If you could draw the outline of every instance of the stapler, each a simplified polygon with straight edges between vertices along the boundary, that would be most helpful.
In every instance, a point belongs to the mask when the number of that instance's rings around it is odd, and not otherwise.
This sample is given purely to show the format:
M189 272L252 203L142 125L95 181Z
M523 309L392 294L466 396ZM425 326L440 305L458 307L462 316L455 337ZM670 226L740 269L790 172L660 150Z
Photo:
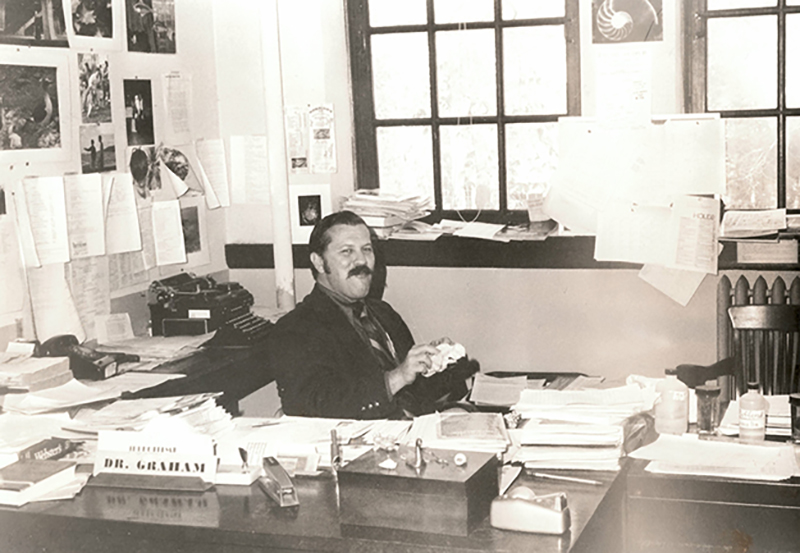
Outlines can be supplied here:
M520 485L508 493L495 498L492 502L490 512L490 522L493 527L509 530L559 535L569 530L571 520L566 495L562 492L536 496L531 489Z
M264 457L263 462L264 476L259 477L257 481L262 490L281 507L293 507L300 506L295 488L287 472L274 457Z

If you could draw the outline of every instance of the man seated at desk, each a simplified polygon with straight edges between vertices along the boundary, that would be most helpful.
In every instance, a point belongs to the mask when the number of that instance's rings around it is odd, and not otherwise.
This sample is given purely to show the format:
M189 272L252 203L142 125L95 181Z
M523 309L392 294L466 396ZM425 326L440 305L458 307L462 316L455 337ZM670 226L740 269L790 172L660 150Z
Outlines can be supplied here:
M311 234L309 244L311 266L316 283L311 293L292 311L279 320L270 337L269 357L271 366L275 372L284 414L291 415L361 419L394 418L431 412L441 398L460 399L466 392L465 379L478 370L477 362L463 359L456 366L427 378L417 376L431 367L431 357L437 353L435 346L448 338L429 344L415 344L410 331L400 316L388 303L370 296L370 289L375 268L375 254L369 228L359 216L349 211L341 211L330 215L318 222Z

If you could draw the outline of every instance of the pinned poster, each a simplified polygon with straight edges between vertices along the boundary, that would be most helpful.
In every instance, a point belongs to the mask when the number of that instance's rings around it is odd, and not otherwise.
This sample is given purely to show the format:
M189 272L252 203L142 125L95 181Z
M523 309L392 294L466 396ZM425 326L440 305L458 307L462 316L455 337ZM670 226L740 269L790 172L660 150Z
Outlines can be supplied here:
M333 104L322 104L309 107L308 113L309 129L309 145L310 173L335 173L337 169Z

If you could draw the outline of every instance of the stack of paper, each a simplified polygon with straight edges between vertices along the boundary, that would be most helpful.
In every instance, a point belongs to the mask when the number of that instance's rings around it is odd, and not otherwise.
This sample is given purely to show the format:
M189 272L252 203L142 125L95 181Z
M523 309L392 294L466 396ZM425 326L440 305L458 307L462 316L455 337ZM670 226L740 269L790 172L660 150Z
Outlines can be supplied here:
M232 416L216 404L215 399L220 393L207 393L182 396L117 401L97 410L79 413L74 420L64 426L68 430L92 434L105 430L140 430L157 419L164 421L169 418L181 420L197 433L212 436L220 435L233 429Z
M360 190L345 200L343 204L343 209L351 211L361 216L372 228L382 228L402 225L407 222L427 216L433 208L432 198L413 195L399 195L382 193L378 191Z
M29 391L36 391L55 387L64 384L73 378L69 365L69 357L34 357L23 355L18 355L7 353L0 354L0 386Z
M642 388L633 384L623 387L603 389L569 390L523 390L514 410L520 414L525 422L520 428L509 431L517 448L511 461L522 462L528 468L575 469L590 470L617 470L623 453L624 434L623 423L627 417L650 408Z

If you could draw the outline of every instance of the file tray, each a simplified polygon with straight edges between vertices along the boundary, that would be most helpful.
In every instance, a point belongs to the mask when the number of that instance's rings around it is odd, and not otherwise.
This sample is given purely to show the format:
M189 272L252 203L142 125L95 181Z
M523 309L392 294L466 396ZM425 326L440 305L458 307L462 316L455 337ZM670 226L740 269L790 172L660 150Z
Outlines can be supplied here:
M423 449L424 465L418 469L413 466L414 448L402 448L398 451L388 452L370 450L338 471L340 502L340 521L341 525L373 527L462 536L466 536L488 516L492 500L499 494L498 480L499 462L495 454L482 452L463 452L467 464L455 465L455 451ZM393 469L379 466L390 467L394 462L397 466Z

